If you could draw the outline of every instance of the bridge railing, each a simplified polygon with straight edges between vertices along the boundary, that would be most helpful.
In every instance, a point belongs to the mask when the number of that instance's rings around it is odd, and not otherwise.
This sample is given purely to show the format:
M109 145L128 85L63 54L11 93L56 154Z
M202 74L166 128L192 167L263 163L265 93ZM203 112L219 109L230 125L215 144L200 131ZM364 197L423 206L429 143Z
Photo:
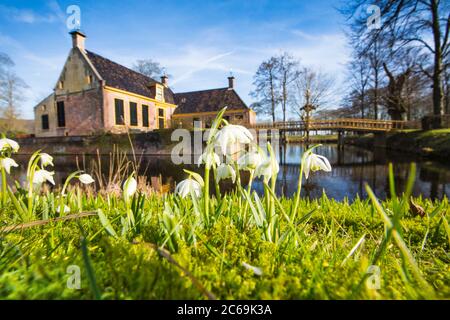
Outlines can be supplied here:
M312 130L357 130L380 131L388 131L396 129L398 130L420 128L420 122L414 121L375 120L367 119L342 118L340 119L331 119L325 120L313 119L309 121L309 129ZM255 129L272 129L295 130L305 130L307 126L306 121L288 121L284 122L263 122L257 123L251 127Z

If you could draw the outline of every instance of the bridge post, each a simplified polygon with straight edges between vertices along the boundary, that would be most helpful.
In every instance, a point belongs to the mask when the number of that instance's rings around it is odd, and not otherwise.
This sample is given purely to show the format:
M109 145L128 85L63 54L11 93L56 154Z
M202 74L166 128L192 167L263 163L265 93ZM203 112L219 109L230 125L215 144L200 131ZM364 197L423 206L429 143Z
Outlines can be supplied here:
M376 132L378 133L374 133L374 144L373 142L374 148L385 148L387 144L387 136L386 132Z
M340 130L338 132L338 148L343 148L344 144L344 132Z

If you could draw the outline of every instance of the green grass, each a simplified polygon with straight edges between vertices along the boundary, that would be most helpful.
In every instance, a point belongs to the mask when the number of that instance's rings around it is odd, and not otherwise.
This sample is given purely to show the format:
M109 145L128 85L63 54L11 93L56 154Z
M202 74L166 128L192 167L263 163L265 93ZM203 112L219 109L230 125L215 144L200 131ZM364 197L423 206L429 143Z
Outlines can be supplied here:
M211 199L214 210L209 226L193 225L196 220L192 200L180 200L174 195L156 195L142 196L141 219L138 232L121 236L120 218L124 216L126 206L122 199L70 194L68 199L72 212L97 210L101 208L118 236L112 237L96 215L75 220L47 224L0 234L0 296L4 299L93 299L97 295L103 299L206 299L205 290L220 299L420 299L432 297L429 292L424 291L407 262L394 242L390 243L376 264L380 267L380 290L369 289L365 285L359 286L373 257L385 235L385 224L373 205L367 200L337 202L326 197L312 201L301 199L299 217L312 213L305 221L297 220L296 230L298 238L276 243L264 240L263 231L252 223L242 227L241 219L242 209L237 206L237 198L235 194L226 195L221 206L215 198ZM424 207L428 217L413 217L408 210L400 221L402 238L411 252L424 279L432 287L436 298L450 298L449 235L445 228L449 211L447 198L440 202L418 199L418 203ZM67 267L77 265L81 270L81 290L67 289ZM14 225L20 221L7 209L0 214L4 225ZM259 276L243 267L243 262L262 269L263 274ZM156 251L158 247L164 247L178 266ZM383 204L387 213L395 211L396 201L389 201ZM51 208L53 199L50 193L41 199L40 209L45 201ZM281 205L287 211L293 204L291 199L280 199ZM286 220L281 220L279 229L282 233L290 228ZM352 249L364 235L365 241L346 259ZM171 219L173 229L167 229L164 224L164 218ZM173 208L170 214L163 204L169 202ZM190 271L192 278L188 278L180 266ZM39 208L36 215L42 215Z

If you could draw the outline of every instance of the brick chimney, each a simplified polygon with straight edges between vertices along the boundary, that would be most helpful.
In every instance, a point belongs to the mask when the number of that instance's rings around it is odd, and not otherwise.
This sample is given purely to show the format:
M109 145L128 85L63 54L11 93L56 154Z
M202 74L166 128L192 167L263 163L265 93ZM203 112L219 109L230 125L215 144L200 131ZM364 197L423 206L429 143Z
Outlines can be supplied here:
M161 83L166 87L168 87L168 77L167 75L163 75L162 77L161 75Z
M228 79L228 89L233 89L234 87L234 78L235 80L234 76L229 76Z
M75 30L70 32L71 36L72 34L72 40L73 48L77 47L84 52L85 50L85 41L86 35L79 30Z

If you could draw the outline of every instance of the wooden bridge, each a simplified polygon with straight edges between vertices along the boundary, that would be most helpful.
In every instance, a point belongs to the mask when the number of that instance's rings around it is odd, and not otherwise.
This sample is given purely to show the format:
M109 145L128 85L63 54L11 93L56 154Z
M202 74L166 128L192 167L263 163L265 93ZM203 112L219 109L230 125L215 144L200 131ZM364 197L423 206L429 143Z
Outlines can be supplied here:
M420 128L420 122L416 121L404 121L382 120L347 118L343 118L339 119L332 119L326 120L312 119L308 121L297 121L275 122L263 122L257 123L249 128L260 130L268 130L277 129L284 132L305 131L309 128L309 131L321 130L328 131L338 131L345 132L343 131L364 132L387 132L392 130L413 129Z

